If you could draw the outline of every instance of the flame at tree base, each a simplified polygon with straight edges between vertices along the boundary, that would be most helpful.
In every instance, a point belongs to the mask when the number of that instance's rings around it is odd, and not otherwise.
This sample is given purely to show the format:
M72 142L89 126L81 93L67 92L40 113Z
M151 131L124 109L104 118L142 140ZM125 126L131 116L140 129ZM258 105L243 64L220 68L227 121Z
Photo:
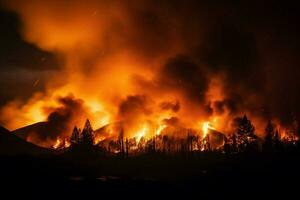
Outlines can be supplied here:
M75 126L72 136L73 140L62 140L58 138L52 148L59 150L77 145L85 144L93 145L114 154L120 154L125 155L150 152L161 152L170 154L180 152L192 152L215 151L224 152L228 150L228 146L230 146L232 152L240 152L251 146L259 151L259 145L257 145L260 140L254 135L235 135L226 137L225 135L217 131L212 125L217 123L214 119L212 124L208 121L203 122L201 129L190 129L180 130L181 134L176 137L172 129L168 125L162 124L156 129L151 130L148 124L143 124L139 130L131 137L127 137L123 129L114 129L108 127L100 132L95 132L91 127L88 120L87 120L86 124L81 133ZM280 143L287 145L296 145L299 137L289 137L285 136L284 139L278 137ZM275 137L273 143L277 142ZM117 134L113 132L117 130Z

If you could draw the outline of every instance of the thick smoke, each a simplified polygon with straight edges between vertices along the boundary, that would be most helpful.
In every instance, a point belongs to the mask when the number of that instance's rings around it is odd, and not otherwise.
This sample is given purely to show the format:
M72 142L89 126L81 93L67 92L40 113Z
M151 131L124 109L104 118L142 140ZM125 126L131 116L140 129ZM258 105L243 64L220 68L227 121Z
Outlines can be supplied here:
M161 103L160 104L160 108L163 110L171 110L176 113L177 112L180 110L180 104L178 100L174 101L165 101Z
M48 101L58 96L65 96L70 92L76 97L70 102L65 100L60 102L60 106L54 106L52 114L41 118L45 120L69 123L74 123L73 116L79 112L85 113L80 106L86 107L94 118L97 127L117 121L127 122L131 125L145 123L170 123L176 118L183 126L196 128L199 122L218 118L218 130L230 134L230 123L233 119L246 113L258 128L255 129L262 134L266 121L271 119L285 126L291 125L294 121L299 119L300 112L298 104L300 97L297 91L300 85L298 62L296 52L300 47L297 31L292 24L296 24L294 17L281 14L291 8L278 6L275 2L263 9L260 2L243 2L167 1L158 2L147 0L139 1L59 1L53 0L45 1L31 0L26 2L15 0L5 2L8 10L16 13L21 21L20 31L25 41L45 52L51 52L60 63L55 74L43 79L44 87L42 93L24 101L19 99L17 94L18 106L4 106L2 113L6 114L1 122L14 128L18 125L17 120L29 118L21 116L17 119L11 117L20 106L23 111L44 108ZM77 98L85 100L76 107ZM24 120L24 125L33 121ZM36 105L36 101L41 101L40 105ZM292 8L292 14L296 14ZM296 32L290 36L290 32Z
M48 147L52 144L59 138L68 138L73 128L74 124L81 126L83 121L86 120L86 116L89 116L89 110L84 105L83 99L76 99L73 95L69 95L64 97L57 97L55 106L48 106L43 108L43 113L47 116L47 120L31 125L27 127L15 130L14 133L21 137L30 141L38 144L42 146Z
M119 114L118 114L121 121L126 120L136 119L137 116L146 115L150 115L152 112L150 105L149 107L150 101L146 96L140 95L136 95L134 96L129 96L123 101L121 103L119 107Z
M200 103L204 103L204 95L208 87L208 82L209 82L208 78L204 72L198 65L189 60L189 58L184 56L176 56L168 61L161 69L158 74L158 81L160 86L169 90L178 90L185 94L185 96L194 100Z
M83 100L79 99L74 98L76 97L70 96L65 96L67 97L62 97L58 98L58 106L53 107L45 108L45 112L49 113L47 120L52 126L58 127L58 132L50 136L54 137L54 138L58 136L59 134L64 133L67 135L71 132L72 126L77 124L80 125L87 115L87 110L84 106L83 104Z

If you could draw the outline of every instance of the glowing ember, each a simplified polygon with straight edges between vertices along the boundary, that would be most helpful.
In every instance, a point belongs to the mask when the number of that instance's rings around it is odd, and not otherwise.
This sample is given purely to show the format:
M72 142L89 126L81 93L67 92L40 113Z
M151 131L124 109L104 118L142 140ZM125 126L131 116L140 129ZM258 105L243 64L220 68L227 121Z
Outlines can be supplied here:
M59 148L61 144L61 141L58 137L54 145L53 146L54 149L58 149Z
M66 139L63 140L59 138L58 137L54 145L53 146L52 145L53 149L59 150L57 149L62 149L70 147L71 143Z

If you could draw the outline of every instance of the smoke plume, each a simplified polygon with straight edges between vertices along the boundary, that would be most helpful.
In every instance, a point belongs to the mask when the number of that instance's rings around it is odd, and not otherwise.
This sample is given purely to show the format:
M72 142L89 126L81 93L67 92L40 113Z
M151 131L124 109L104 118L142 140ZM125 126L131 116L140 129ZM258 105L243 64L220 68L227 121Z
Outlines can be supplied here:
M61 132L76 124L82 124L83 118L90 118L95 128L118 121L127 122L127 132L133 132L143 124L179 123L187 128L200 128L199 123L217 118L216 129L226 133L231 133L232 129L230 125L234 118L246 114L253 120L258 134L262 134L267 120L272 119L284 127L289 126L299 119L300 112L298 104L300 97L297 91L300 85L298 61L294 50L299 48L299 42L293 34L288 40L284 35L294 29L286 21L295 22L295 20L281 17L276 3L269 5L267 10L262 10L260 4L253 2L235 3L231 2L167 1L158 2L149 0L137 1L97 1L92 0L84 1L33 0L25 1L14 0L5 2L6 9L16 14L21 24L18 28L23 40L42 51L50 52L58 63L53 72L42 78L42 86L38 92L31 91L27 98L19 98L17 95L1 108L1 122L12 130L41 120L61 124ZM271 18L260 18L267 15ZM273 26L268 25L272 20ZM34 63L36 69L40 67Z

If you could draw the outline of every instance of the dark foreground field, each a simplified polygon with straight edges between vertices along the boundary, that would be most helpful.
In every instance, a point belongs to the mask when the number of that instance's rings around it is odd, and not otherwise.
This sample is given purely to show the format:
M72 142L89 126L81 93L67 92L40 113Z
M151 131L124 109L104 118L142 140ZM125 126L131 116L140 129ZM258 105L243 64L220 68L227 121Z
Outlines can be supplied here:
M68 199L81 197L85 199L89 197L100 199L104 196L113 198L121 196L133 198L169 196L184 197L195 195L199 197L209 196L214 197L237 196L241 193L246 197L257 195L262 192L266 195L274 196L281 195L299 195L300 183L300 157L297 151L283 153L271 154L264 153L227 155L216 153L204 153L187 157L179 156L165 156L156 154L144 155L123 159L116 157L108 157L96 155L71 155L67 154L38 157L18 156L1 157L1 192L14 196L25 196L41 198L45 197L57 198L59 199L63 197Z

